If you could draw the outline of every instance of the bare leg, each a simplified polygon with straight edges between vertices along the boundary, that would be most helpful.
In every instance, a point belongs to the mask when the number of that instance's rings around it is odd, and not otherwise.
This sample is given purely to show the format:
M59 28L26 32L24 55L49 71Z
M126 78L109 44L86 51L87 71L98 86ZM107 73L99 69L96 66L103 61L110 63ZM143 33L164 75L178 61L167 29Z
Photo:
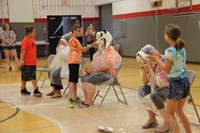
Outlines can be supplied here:
M96 92L96 86L94 84L86 82L84 87L84 91L86 92L84 92L86 96L85 102L84 103L91 105L92 103L92 101Z
M32 84L34 90L38 88L37 83L37 81L35 80L31 80Z
M167 111L169 118L170 125L173 131L173 133L180 133L179 127L177 121L175 117L175 113L177 109L178 103L178 101L174 101L174 100L167 99Z
M77 94L75 94L76 90L76 83L72 82L70 82L69 85L69 89L70 99L75 99L77 97L73 97Z
M5 55L6 59L6 62L9 67L11 66L10 59L10 51L8 50L4 50Z
M85 101L87 99L87 95L86 86L86 82L82 82L82 87L85 98Z
M160 129L165 130L169 129L170 127L169 119L167 113L166 109L164 108L162 109L159 110L159 111L163 118L164 123L163 124L160 128Z
M16 50L11 50L10 53L12 56L13 57L14 57L15 62L18 66L19 62L19 59L18 59Z
M157 120L154 113L152 111L148 110L147 111L148 115L148 119L146 123L142 126L143 129L152 128L158 125L157 122Z
M23 81L22 79L22 85L21 89L25 89L26 87L26 82L28 81Z
M188 120L184 112L183 113L183 109L185 102L186 99L182 99L184 98L180 99L178 106L178 108L177 113L181 121L186 132L187 133L192 133L190 125Z

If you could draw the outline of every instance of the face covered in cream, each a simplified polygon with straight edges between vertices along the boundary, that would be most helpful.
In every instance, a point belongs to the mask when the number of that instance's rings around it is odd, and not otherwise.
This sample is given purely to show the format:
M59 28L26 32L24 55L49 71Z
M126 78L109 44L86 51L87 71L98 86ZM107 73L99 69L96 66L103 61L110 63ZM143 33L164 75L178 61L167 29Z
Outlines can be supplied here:
M152 45L148 44L143 47L141 49L136 55L136 57L137 63L143 65L144 64L148 64L148 65L153 67L154 65L155 67L155 62L153 62L147 59L147 56L151 54L152 51L156 51L156 50Z
M100 53L104 53L109 46L110 46L112 40L112 36L108 31L102 30L104 31L97 32L96 35L96 39L97 41L95 42L99 44L98 51Z

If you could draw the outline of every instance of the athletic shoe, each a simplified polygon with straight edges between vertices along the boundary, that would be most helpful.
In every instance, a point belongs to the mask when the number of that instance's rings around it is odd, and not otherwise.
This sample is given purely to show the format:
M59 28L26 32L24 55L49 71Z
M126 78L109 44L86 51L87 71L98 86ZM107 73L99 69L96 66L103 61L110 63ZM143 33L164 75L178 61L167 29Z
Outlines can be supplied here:
M68 104L68 108L74 108L74 105L75 101L71 99L69 99Z
M83 102L78 96L74 101L76 104L79 104Z
M38 89L38 88L34 90L33 95L33 96L40 97L42 96L42 94Z
M24 88L26 89L21 89L21 94L24 95L30 95L32 93L26 90L28 89Z

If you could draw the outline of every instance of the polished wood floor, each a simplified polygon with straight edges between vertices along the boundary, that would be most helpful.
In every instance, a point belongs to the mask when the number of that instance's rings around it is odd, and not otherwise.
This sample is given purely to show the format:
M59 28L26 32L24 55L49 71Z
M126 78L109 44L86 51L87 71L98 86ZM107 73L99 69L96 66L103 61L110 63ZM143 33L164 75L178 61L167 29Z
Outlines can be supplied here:
M117 102L115 96L113 92L109 93L105 101L105 102L101 108L98 107L100 100L100 98L95 101L94 106L84 109L79 109L77 105L74 109L67 109L67 101L68 99L64 94L62 98L57 99L53 99L45 96L50 90L49 82L47 80L44 86L41 90L43 93L43 97L39 98L31 96L21 96L19 92L20 90L20 72L16 70L14 63L12 61L13 71L9 71L4 61L3 64L3 68L0 68L0 133L83 133L93 133L98 132L96 126L100 125L109 126L113 128L115 133L147 133L154 132L155 129L149 129L147 130L141 129L141 125L145 123L147 118L146 114L145 109L137 99L135 90L142 84L139 78L140 70L134 58L123 58L122 68L120 72L119 79L123 87L123 90L128 101L128 105ZM191 89L194 100L197 105L200 105L200 72L200 68L198 64L187 64L188 69L192 69L196 71L196 77ZM200 127L195 124L200 124L197 119L193 107L188 103L185 108L186 112L191 123L192 128L194 133L200 133ZM40 67L45 64L46 58L38 58L38 66ZM79 86L78 94L82 99L83 95L80 83ZM30 83L26 87L32 92L32 87ZM158 113L158 121L161 126L162 121ZM88 61L85 66L89 66L89 61ZM200 108L197 107L199 114L200 112ZM181 127L181 131L184 132L182 126ZM38 82L39 87L42 83Z

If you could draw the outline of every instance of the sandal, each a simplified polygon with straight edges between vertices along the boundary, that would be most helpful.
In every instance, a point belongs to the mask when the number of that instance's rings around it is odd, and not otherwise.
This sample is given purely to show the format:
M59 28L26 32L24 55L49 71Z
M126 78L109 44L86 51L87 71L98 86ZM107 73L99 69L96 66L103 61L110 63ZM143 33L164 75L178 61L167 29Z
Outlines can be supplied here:
M151 123L147 123L142 126L142 129L145 129L154 128L158 126L158 123L156 122L149 122Z
M171 128L165 129L160 128L156 128L155 131L155 133L171 133L172 129L171 131Z
M58 98L63 96L61 94L53 93L55 94L50 97L53 98Z
M51 92L45 95L48 96L53 96L54 94L53 90L52 92Z
M88 108L90 105L83 102L79 105L79 108Z

